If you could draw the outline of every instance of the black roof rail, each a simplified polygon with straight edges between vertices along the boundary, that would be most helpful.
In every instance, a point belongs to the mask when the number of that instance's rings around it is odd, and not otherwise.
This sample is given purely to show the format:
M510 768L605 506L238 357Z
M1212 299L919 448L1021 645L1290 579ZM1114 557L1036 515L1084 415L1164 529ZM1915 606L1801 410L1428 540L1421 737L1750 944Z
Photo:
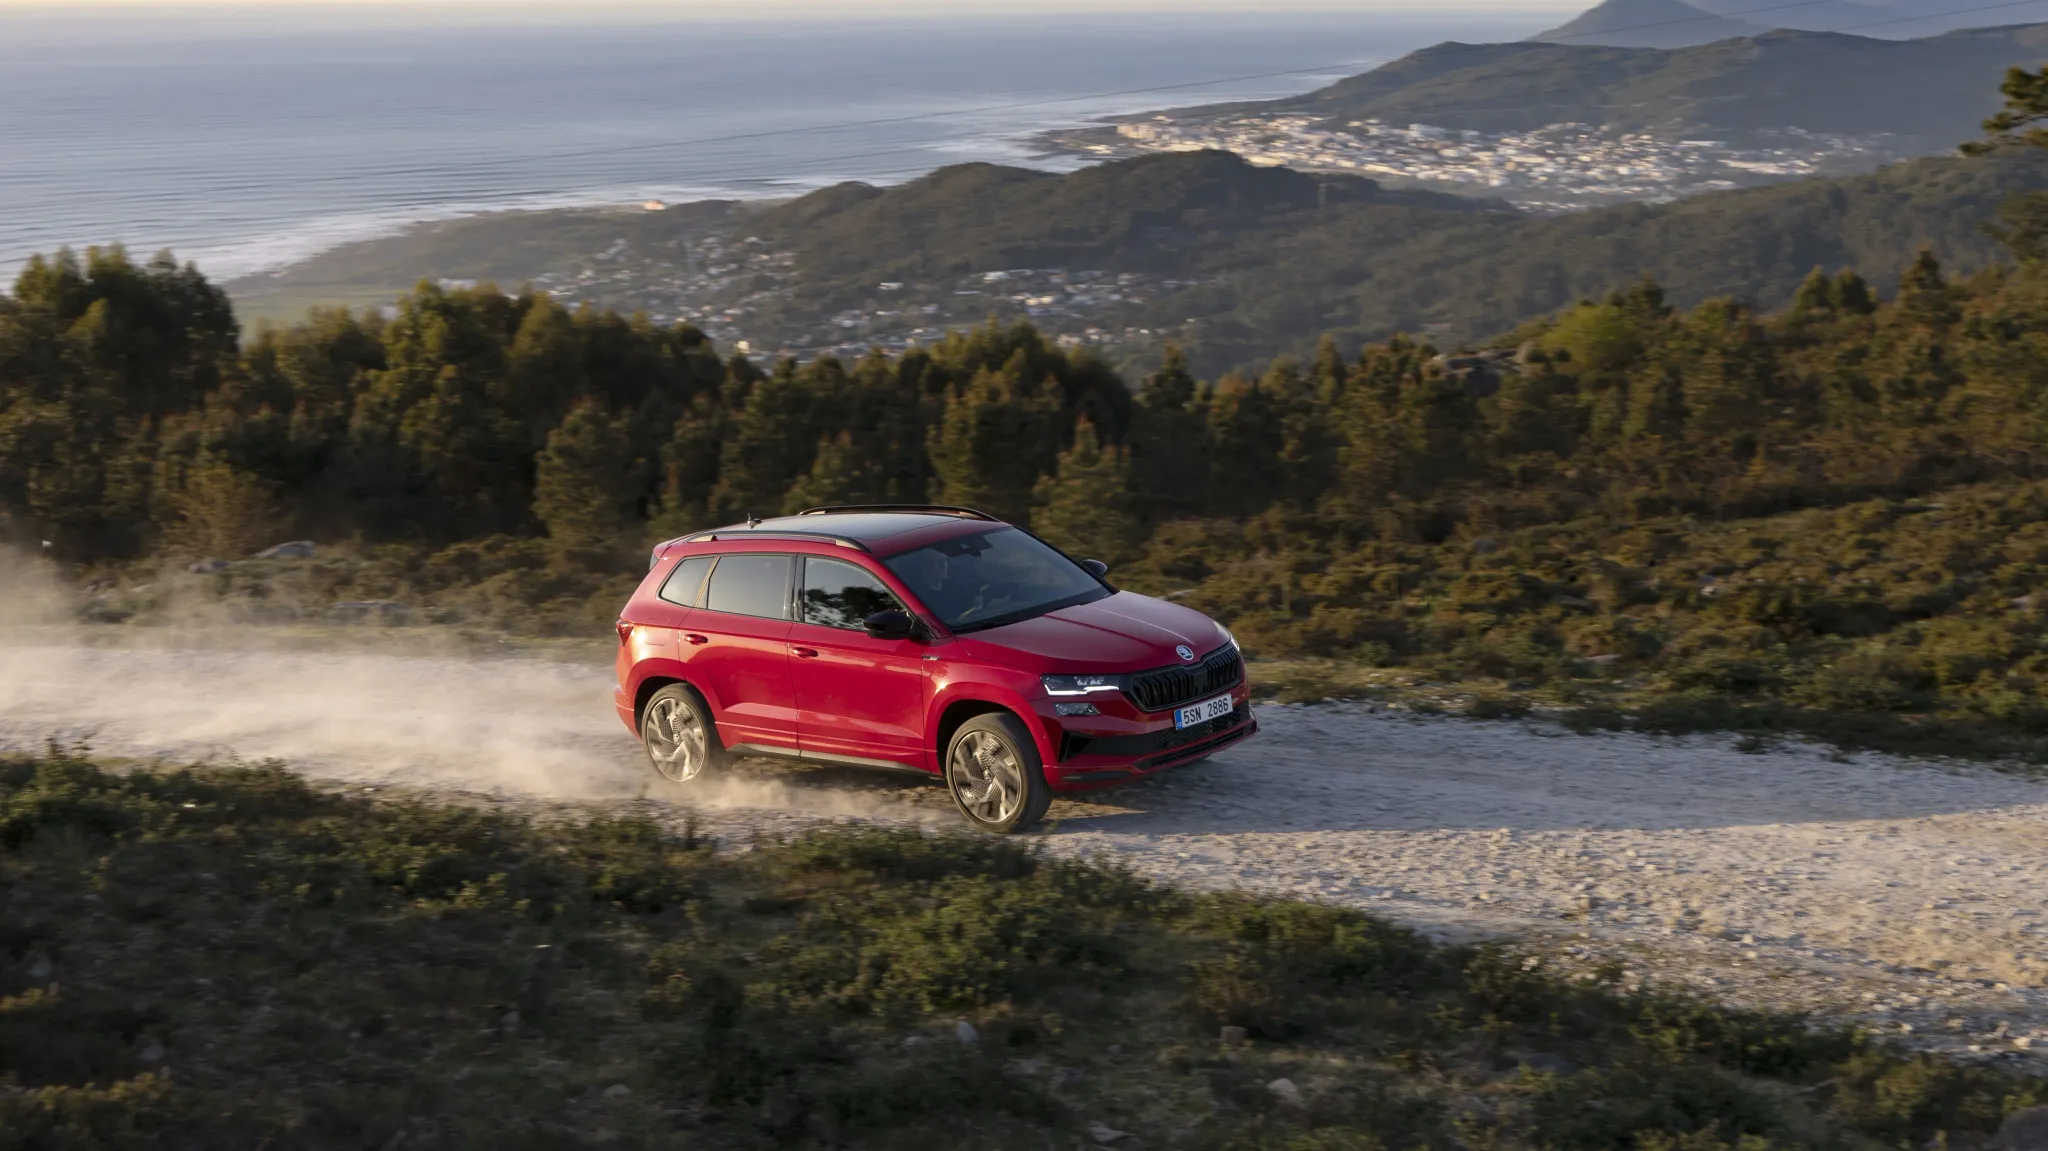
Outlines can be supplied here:
M813 515L867 513L941 514L992 522L1002 522L999 518L972 508L942 505L892 504L874 504L870 505L849 505L812 508L797 513L804 516Z
M867 545L857 540L833 533L796 530L758 530L739 525L699 533L685 538L679 542L694 543L739 540L786 540L826 542L867 553L871 550Z

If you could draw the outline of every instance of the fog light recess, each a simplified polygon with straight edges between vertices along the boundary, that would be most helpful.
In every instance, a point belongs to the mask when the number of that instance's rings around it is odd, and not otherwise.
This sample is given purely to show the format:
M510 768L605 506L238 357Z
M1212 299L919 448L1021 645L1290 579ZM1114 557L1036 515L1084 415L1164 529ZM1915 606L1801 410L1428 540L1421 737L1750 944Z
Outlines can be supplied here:
M1057 702L1055 706L1056 713L1061 717L1095 716L1101 714L1095 704L1084 702Z

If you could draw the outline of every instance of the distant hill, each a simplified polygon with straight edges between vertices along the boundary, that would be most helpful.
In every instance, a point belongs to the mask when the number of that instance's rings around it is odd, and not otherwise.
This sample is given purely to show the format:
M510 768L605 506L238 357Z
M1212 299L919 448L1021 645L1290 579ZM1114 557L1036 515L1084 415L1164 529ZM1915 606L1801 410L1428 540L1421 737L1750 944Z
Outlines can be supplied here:
M1956 0L1804 0L1793 5L1764 0L1606 0L1569 23L1531 38L1537 41L1606 46L1673 48L1696 46L1730 38L1751 36L1775 29L1852 32L1893 39L1921 38L1981 25L1986 17L2013 22L2048 19L2048 0L1985 11Z
M1979 227L2011 193L2048 184L2048 157L1928 158L1853 179L1811 181L1703 196L1669 205L1628 206L1555 217L1534 217L1445 196L1389 193L1357 178L1320 179L1282 169L1257 169L1229 153L1207 151L1115 162L1062 177L980 164L949 169L895 189L839 186L760 213L746 225L798 255L803 306L824 310L871 303L876 282L1023 267L1082 267L1183 276L1206 281L1133 312L1128 322L1177 331L1210 369L1306 347L1327 330L1360 340L1428 328L1451 340L1480 338L1651 274L1681 303L1731 295L1764 306L1782 306L1813 266L1854 267L1877 283L1892 283L1917 246L1930 242L1956 267L1980 267L1997 259L1998 249Z
M1844 31L1868 27L1873 35L1901 38L1928 36L1962 25L1924 26L1892 23L1909 13L1878 0L1861 4L1852 0L1810 0L1795 7L1779 7L1764 0L1690 0L1692 6L1713 14L1773 28L1813 31ZM1757 10L1767 7L1774 9L1766 13ZM2044 13L2048 13L2048 4L2043 4ZM1898 32L1887 31L1896 27Z
M515 212L429 226L408 235L350 246L273 275L229 285L240 303L267 301L269 316L320 301L372 302L425 277L494 278L511 285L550 269L575 268L620 239L653 251L708 232L759 237L795 257L794 295L760 320L800 331L844 311L867 312L902 306L880 284L949 285L976 273L1028 268L1137 272L1185 283L1099 320L1106 328L1147 328L1185 342L1204 373L1311 346L1326 331L1357 343L1399 331L1426 331L1445 343L1486 339L1550 311L1654 275L1680 304L1728 295L1769 308L1785 304L1811 267L1852 267L1888 290L1917 246L1929 243L1955 269L1983 268L2001 256L1981 227L2014 192L2048 187L2048 155L1922 159L1856 178L1808 181L1559 216L1535 216L1459 196L1389 191L1368 180L1256 167L1227 152L1158 154L1061 175L982 164L951 167L898 187L841 184L780 205L709 203L663 212Z
M1301 97L1227 109L1235 114L1255 110L1309 112L1342 122L1367 118L1489 131L1525 130L1560 121L1671 136L1740 139L1779 127L1857 136L1892 133L1906 150L1941 151L1977 134L1980 121L2000 107L1996 89L2004 69L2048 61L2048 23L1954 32L1920 40L1896 41L1826 32L1781 31L1674 50L1532 42L1487 45L1441 44Z
M1724 17L1682 0L1608 0L1568 23L1530 38L1536 42L1652 48L1677 48L1754 35L1769 31L1770 26Z
M959 165L891 189L848 183L763 211L748 227L779 245L797 249L806 279L816 291L828 293L842 286L861 291L872 282L1022 267L1103 267L1171 273L1200 265L1204 251L1232 236L1291 231L1325 211L1434 222L1508 210L1504 204L1433 192L1395 192L1358 177L1316 177L1289 169L1254 166L1227 152L1167 153L1100 165L1064 175L986 164Z

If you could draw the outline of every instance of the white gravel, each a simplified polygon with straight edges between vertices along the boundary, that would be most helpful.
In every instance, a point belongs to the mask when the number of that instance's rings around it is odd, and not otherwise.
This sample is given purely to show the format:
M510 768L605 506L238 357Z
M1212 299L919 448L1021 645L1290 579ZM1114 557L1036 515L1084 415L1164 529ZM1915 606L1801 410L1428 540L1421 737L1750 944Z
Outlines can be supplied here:
M1113 859L1149 876L1198 887L1247 887L1356 906L1444 937L1521 935L1570 963L1622 962L1632 978L1692 986L1733 1004L1806 1010L1865 1023L1902 1041L2048 1072L2048 783L2015 774L1796 748L1744 755L1729 740L1567 735L1538 724L1427 719L1352 705L1262 708L1263 736L1212 761L1135 786L1055 804L1044 843L1053 851ZM87 646L19 635L0 641L0 748L87 736L100 754L178 759L279 758L339 786L458 792L515 802L681 802L673 792L653 792L636 744L610 711L608 670L575 663L312 651L285 645ZM944 793L901 777L747 764L715 792L688 800L705 829L733 843L838 817L958 827Z

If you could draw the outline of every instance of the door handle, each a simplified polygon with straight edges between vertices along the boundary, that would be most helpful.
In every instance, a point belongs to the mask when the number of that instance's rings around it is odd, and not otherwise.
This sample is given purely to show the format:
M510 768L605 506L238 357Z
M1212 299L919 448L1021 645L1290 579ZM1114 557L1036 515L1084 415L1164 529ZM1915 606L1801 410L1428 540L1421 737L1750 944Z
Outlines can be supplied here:
M708 637L700 634L685 633L683 637L685 641L692 645L702 645L708 643Z
M800 658L809 659L818 658L820 654L816 649L804 647L793 647L789 650L796 656Z

